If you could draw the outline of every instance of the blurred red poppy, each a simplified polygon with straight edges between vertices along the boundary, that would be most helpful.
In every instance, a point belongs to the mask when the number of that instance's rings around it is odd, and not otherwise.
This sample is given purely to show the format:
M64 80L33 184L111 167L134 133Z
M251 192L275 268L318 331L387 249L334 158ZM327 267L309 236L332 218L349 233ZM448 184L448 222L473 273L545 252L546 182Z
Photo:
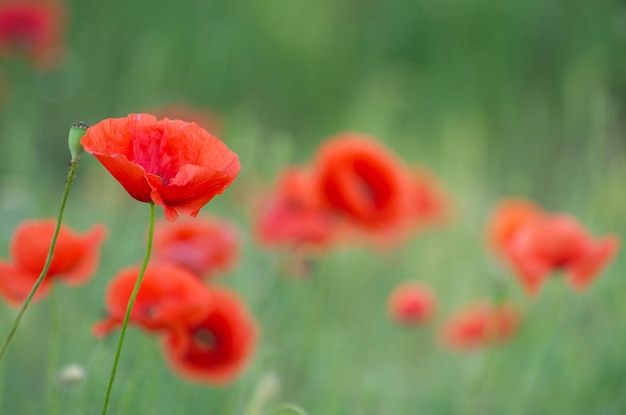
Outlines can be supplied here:
M190 381L215 385L223 385L229 383L242 372L256 347L257 337L257 330L256 325L241 299L233 292L224 288L216 287L211 287L210 292L213 308L205 316L202 321L192 325L173 327L166 332L162 341L164 357L175 373Z
M174 223L163 222L157 223L154 231L153 252L154 261L171 262L184 267L193 272L199 277L212 278L231 269L237 260L239 251L239 234L235 225L225 220L216 218L197 218L193 220L178 221Z
M184 102L175 102L154 109L146 112L154 115L157 119L167 118L171 120L175 119L184 120L195 123L209 132L213 135L218 136L223 132L223 123L218 114L210 110L201 108L195 108Z
M316 190L313 178L308 170L303 167L292 167L282 171L279 175L275 190L263 199L255 213L256 231L257 236L261 243L268 246L277 245L287 245L292 247L321 248L327 247L333 239L336 221L333 214L323 204Z
M619 248L619 239L613 235L597 239L588 234L576 219L570 216L562 214L556 214L546 217L541 220L533 221L522 227L511 241L508 253L510 259L526 289L532 294L537 294L544 281L555 271L563 270L571 285L576 289L581 290L587 287L613 259Z
M164 208L166 220L175 221L179 213L195 217L201 208L215 196L222 193L233 182L240 170L240 165L237 155L227 148L225 144L194 123L165 119L158 121L154 116L146 114L131 114L125 118L107 119L89 128L81 141L86 151L94 155L103 165L122 185L133 198L143 202L152 202Z
M65 22L65 12L63 3L52 0L10 0L0 2L0 55L10 55L16 53L25 53L37 68L46 69L58 63L60 56L62 34Z
M485 301L474 304L458 312L449 318L444 325L441 332L441 340L446 347L458 350L469 350L500 343L508 341L517 331L521 322L521 315L511 304L503 303L492 305Z
M27 296L44 267L56 224L56 219L24 220L15 230L11 241L10 250L12 261L0 261L0 293L12 306L18 306ZM35 295L35 300L44 297L52 280L58 279L69 285L79 285L85 283L95 272L99 262L99 248L106 235L106 228L102 225L96 225L83 235L78 234L63 224L60 229L55 248L53 258L46 276Z
M545 212L530 202L519 199L510 199L499 205L491 216L487 232L490 242L496 251L512 266L525 289L532 295L538 294L544 282L556 271L564 271L571 285L576 289L584 289L613 259L619 248L619 240L617 236L611 235L598 239L591 236L574 217L563 214L552 214Z
M192 324L200 321L212 307L211 297L207 295L205 287L202 283L193 273L173 264L148 265L134 305L129 321L149 331L161 330L176 325ZM130 296L140 271L140 266L132 266L121 271L110 281L107 291L105 301L109 317L93 326L93 333L98 337L102 337L121 326L126 310Z
M436 299L431 289L423 284L416 282L406 282L397 286L392 292L389 298L387 306L388 312L391 318L399 323L410 325L419 325L428 322L434 314L436 309Z
M399 159L380 143L373 138L353 133L345 133L330 139L321 145L314 162L314 168L319 190L328 206L342 214L354 224L368 230L386 229L402 226L411 214L412 195L410 175Z

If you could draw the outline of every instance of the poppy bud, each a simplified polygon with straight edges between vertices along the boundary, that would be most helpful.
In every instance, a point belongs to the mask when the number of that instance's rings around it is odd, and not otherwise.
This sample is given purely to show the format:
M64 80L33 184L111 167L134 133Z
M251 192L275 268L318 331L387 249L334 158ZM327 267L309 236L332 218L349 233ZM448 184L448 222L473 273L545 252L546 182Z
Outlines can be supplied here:
M68 144L70 152L72 157L72 161L74 162L78 161L80 155L84 150L81 144L81 138L85 135L88 125L82 121L72 124L68 138Z

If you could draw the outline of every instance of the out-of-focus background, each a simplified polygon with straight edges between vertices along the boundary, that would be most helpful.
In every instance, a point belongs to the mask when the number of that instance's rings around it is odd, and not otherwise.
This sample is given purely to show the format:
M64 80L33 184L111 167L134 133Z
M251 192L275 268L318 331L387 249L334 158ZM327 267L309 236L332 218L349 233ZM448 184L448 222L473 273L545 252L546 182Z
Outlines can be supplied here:
M275 373L282 387L267 405L293 401L314 414L401 414L516 413L621 414L626 406L626 343L625 262L620 258L583 294L572 293L560 280L551 281L538 299L527 299L512 275L483 248L484 223L493 204L502 197L516 195L531 198L549 210L573 213L596 235L626 230L626 142L623 135L626 94L626 7L618 1L470 1L276 0L155 2L102 1L67 1L64 57L55 68L38 69L19 55L0 60L0 257L6 258L10 235L21 219L56 216L70 156L65 143L69 126L76 121L94 122L180 103L212 112L219 121L217 136L239 155L243 169L233 187L202 210L227 217L239 223L245 243L241 264L223 282L240 290L260 322L262 337L258 351L245 375L231 386L218 389L190 385L170 373L161 360L155 339L131 329L114 391L112 413L199 413L242 414L265 375ZM448 227L421 235L394 251L377 257L361 247L329 255L308 280L294 280L281 275L272 252L258 248L250 231L250 212L241 195L273 180L281 166L308 160L323 139L348 129L375 136L409 162L423 164L437 174L454 201L457 216ZM30 310L2 367L0 414L42 414L51 399L62 414L96 413L100 407L115 343L91 338L90 326L104 312L103 291L110 275L142 258L148 207L131 199L94 159L84 154L66 214L67 223L82 231L98 220L110 227L100 272L89 285L76 289L58 287L53 302L41 301ZM459 355L441 349L437 342L437 322L421 330L400 330L385 316L385 301L394 284L407 279L426 281L438 291L441 316L475 299L504 295L522 304L526 318L518 335L506 347ZM59 388L50 379L48 357L52 347L59 366L76 361L88 368L86 381L77 388ZM51 308L61 323L61 339L49 344ZM0 332L5 332L15 312L2 306Z

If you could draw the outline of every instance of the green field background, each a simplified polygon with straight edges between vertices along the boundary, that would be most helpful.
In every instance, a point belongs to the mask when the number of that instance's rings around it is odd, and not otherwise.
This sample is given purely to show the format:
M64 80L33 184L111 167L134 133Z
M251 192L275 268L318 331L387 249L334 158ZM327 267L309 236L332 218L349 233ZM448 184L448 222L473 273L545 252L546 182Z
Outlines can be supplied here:
M76 121L95 122L177 102L214 110L224 121L223 141L240 156L242 171L233 186L201 211L234 220L240 227L243 246L239 267L219 282L238 289L261 325L260 344L246 372L230 386L218 388L190 384L172 374L161 359L157 339L131 327L112 394L111 414L224 414L265 415L282 402L297 403L311 415L498 414L626 414L626 262L622 253L586 293L573 293L561 278L551 279L538 299L528 299L511 273L484 248L484 227L491 208L504 196L527 196L549 210L572 213L596 235L626 232L626 7L621 1L403 0L313 0L187 1L173 2L73 0L68 2L67 58L58 69L41 73L23 59L0 60L0 257L6 258L11 232L22 219L56 216L69 160L66 139L69 126ZM428 166L439 178L453 199L456 215L448 226L422 234L384 255L359 246L338 250L321 259L310 277L298 280L285 274L279 253L258 247L251 230L250 206L240 197L263 182L270 184L281 166L308 161L320 142L348 129L377 137L410 163ZM104 287L117 270L142 260L149 207L130 198L93 158L85 154L66 210L66 223L80 231L99 221L110 228L98 273L88 285L73 289L58 284L50 297L31 306L0 368L0 414L100 414L117 336L102 340L91 337L90 326L104 315ZM517 335L503 347L462 354L441 349L436 332L447 314L479 298L508 298L523 310L524 321ZM436 319L421 329L405 329L392 324L385 313L386 298L396 284L411 278L429 283L438 295L439 307ZM68 389L56 381L58 370L69 363L80 363L88 370L84 383ZM281 387L258 408L250 407L255 392L271 374ZM16 311L0 305L0 335L6 334Z

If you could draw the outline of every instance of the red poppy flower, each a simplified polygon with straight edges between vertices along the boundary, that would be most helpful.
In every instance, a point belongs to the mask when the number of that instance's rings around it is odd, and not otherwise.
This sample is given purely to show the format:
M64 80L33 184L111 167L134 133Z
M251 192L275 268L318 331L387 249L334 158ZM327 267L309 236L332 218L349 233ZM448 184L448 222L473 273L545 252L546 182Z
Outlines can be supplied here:
M180 213L195 217L201 208L216 195L222 193L234 180L240 169L238 157L221 142L196 124L182 121L165 119L158 121L154 116L145 114L132 114L125 118L107 119L89 128L81 141L86 151L94 155L103 165L122 185L133 198L143 202L152 202L163 207L167 220L174 221Z
M175 102L158 108L151 111L146 111L147 113L154 114L156 118L161 119L163 118L185 120L196 123L201 127L208 131L213 135L218 136L223 132L223 124L221 119L215 112L205 109L194 108L183 102Z
M56 224L56 219L25 220L15 230L10 246L11 261L0 261L0 292L11 305L18 306L27 296L44 267ZM41 299L47 292L49 283L54 279L59 279L70 285L79 285L85 283L94 273L99 263L99 248L106 234L106 228L102 225L95 225L86 233L81 236L63 224L60 229L55 248L54 255L47 274L34 298Z
M499 205L491 216L487 231L488 239L496 251L512 266L524 287L530 294L536 295L545 281L556 271L564 271L571 285L578 290L584 289L613 259L619 249L619 239L613 235L598 239L591 236L574 217L563 214L551 214L543 211L531 202L520 199L509 199Z
M431 319L436 309L436 300L432 291L423 284L415 282L407 282L397 286L390 295L387 306L390 317L399 323L410 325L417 325L425 323Z
M201 320L212 307L211 297L206 294L205 285L192 273L181 267L171 264L148 265L134 305L129 321L149 331L161 330L176 325L196 323ZM133 266L120 271L110 282L107 290L105 302L110 316L93 327L94 335L101 337L118 328L122 324L129 299L140 271L140 266Z
M155 226L153 248L154 260L174 263L183 266L201 277L211 278L232 268L238 256L239 248L239 236L236 227L227 221L215 218L197 218L193 220L179 221L175 223L160 222Z
M593 238L582 227L578 221L570 216L562 214L555 214L528 223L516 232L509 245L507 254L525 288L532 294L537 294L545 280L556 271L563 270L571 285L575 288L581 290L587 287L612 260L618 251L619 245L619 239L615 236L609 236L598 239Z
M233 380L244 368L256 346L257 334L256 325L241 299L234 293L224 288L211 287L210 291L213 307L202 321L192 325L174 327L166 332L163 338L163 349L164 357L175 373L191 381L216 385L223 385Z
M58 62L62 28L64 24L64 8L62 3L54 1L36 0L25 1L9 0L0 3L0 54L6 55L16 52L25 52L37 67L46 68Z
M441 339L446 347L459 350L468 350L504 342L510 339L517 331L521 322L521 316L515 307L506 303L492 305L484 301L473 304L469 307L458 312L448 319L441 330Z
M330 243L334 235L335 221L332 212L326 209L315 190L315 184L311 175L304 167L292 167L280 173L276 189L262 201L256 213L256 232L259 240L266 245L287 245L298 247L324 248Z
M319 149L314 163L319 189L326 203L332 208L343 214L351 221L361 227L372 230L402 226L411 212L411 183L409 174L399 159L380 143L371 138L353 133L344 133L325 142Z

